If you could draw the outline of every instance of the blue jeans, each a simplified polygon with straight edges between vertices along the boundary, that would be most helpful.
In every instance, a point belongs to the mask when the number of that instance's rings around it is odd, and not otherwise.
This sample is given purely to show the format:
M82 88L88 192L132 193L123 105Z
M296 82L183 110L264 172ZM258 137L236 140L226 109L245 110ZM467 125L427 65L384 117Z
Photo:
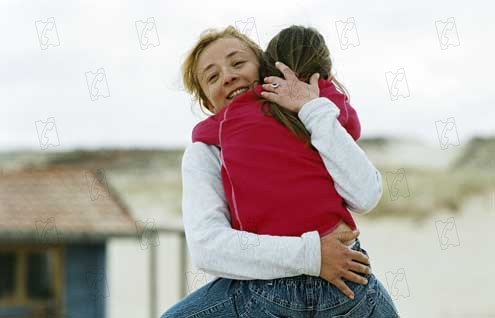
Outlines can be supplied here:
M235 280L224 278L217 278L187 296L164 313L160 318L204 318L209 317L222 318L229 317L252 318L292 318L355 317L385 317L390 318L399 317L398 312L390 296L384 287L373 274L362 275L368 279L368 285L362 285L344 280L356 297L352 301L333 285L320 277L304 275L268 280ZM359 239L352 249L368 254L365 250L361 249Z

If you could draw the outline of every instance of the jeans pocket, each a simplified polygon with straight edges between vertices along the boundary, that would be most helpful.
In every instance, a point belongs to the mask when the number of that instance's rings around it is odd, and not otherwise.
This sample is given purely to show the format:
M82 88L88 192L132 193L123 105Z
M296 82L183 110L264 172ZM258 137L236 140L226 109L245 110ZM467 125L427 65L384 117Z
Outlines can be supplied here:
M336 316L331 316L335 318L353 318L357 317L384 318L395 318L400 317L396 308L390 296L384 287L377 279L373 279L369 284L364 296L355 300L356 304L351 307L346 304L334 309Z
M258 295L254 295L245 306L244 309L244 313L243 317L262 318L291 318L304 317L304 311L298 316L297 311L293 310L287 308L268 301L262 298L261 299Z
M336 318L358 318L367 317L373 312L375 305L375 301L376 293L371 287L366 293L357 303L357 304L344 313L338 315L332 317Z
M372 274L365 276L368 280L368 284L364 285L358 284L345 279L343 280L346 285L351 289L354 294L355 298L354 300L351 299L341 291L341 290L331 283L327 281L322 279L320 292L318 310L325 310L329 309L343 306L345 304L349 304L356 301L356 299L360 299L366 292L369 286L371 278L370 277Z

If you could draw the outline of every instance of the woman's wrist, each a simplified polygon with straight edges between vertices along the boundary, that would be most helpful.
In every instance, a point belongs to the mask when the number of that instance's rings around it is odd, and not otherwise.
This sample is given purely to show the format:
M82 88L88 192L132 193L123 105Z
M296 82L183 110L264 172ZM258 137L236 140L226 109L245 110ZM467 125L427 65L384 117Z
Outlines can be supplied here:
M298 115L304 107L317 99L321 97L317 96L315 97L309 98L304 101L302 105L301 105L297 111Z
M305 258L306 262L304 270L304 274L312 276L319 276L321 269L321 246L320 237L318 231L305 232L301 237L304 243L305 249Z

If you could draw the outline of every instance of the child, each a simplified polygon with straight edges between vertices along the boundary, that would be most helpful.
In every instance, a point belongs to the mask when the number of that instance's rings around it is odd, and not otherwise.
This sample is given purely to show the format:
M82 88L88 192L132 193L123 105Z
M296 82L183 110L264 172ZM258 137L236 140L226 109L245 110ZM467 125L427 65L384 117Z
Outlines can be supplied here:
M231 215L232 228L259 234L299 236L308 231L317 230L321 237L335 229L343 221L354 231L357 227L342 198L336 191L332 179L329 175L319 154L310 144L309 134L295 113L260 98L261 84L233 98L232 102L217 113L201 122L193 129L192 140L217 145L221 150L222 167L221 172L222 180ZM309 79L310 75L319 72L321 78L318 83L321 97L326 97L340 109L338 120L355 141L360 137L360 125L356 112L347 101L347 96L338 91L330 79L331 61L323 37L314 29L293 26L280 32L269 44L260 66L260 78L271 75L280 76L280 72L273 66L275 61L280 61L287 65L301 77ZM282 47L280 43L291 43L292 38L307 41L292 47ZM302 31L306 32L303 37L296 35ZM270 108L268 113L265 109L265 105Z

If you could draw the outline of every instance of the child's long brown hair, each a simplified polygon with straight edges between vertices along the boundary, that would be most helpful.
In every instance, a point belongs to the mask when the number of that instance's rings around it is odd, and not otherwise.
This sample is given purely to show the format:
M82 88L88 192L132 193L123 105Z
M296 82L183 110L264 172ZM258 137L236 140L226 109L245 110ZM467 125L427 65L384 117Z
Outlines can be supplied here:
M322 36L315 28L293 25L279 32L269 43L265 52L263 53L259 72L261 84L265 76L277 76L283 78L283 74L275 67L275 62L280 61L286 65L297 74L298 78L308 83L311 76L315 73L320 73L320 79L332 81L349 100L349 94L343 85L336 80L332 74L332 63L329 51ZM274 118L289 129L297 138L305 143L305 145L314 149L310 142L310 135L304 125L299 118L296 112L291 111L277 104L259 96L259 100L263 105L262 109L266 114L270 113Z

